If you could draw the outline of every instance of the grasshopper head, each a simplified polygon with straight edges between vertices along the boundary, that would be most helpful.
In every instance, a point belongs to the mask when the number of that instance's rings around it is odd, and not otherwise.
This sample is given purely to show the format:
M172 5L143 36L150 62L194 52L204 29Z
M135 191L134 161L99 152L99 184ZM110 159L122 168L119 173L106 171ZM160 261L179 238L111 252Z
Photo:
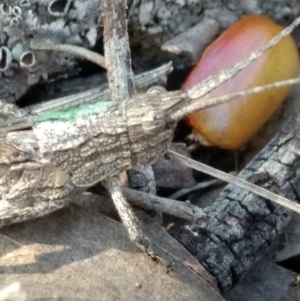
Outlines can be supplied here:
M138 95L132 99L127 104L127 117L126 115L131 156L131 163L132 167L136 167L142 165L150 164L158 158L166 153L172 140L176 124L177 123L169 118L174 106L178 103L179 99L178 95L182 95L182 92L177 93L175 92L159 94L151 92L146 94Z

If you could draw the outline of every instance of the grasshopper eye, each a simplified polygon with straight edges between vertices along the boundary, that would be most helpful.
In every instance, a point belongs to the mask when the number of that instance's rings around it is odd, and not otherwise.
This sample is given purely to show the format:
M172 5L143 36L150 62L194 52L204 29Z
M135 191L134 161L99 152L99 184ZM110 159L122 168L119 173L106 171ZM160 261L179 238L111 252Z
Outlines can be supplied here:
M145 114L142 121L142 127L146 134L151 135L156 135L164 130L166 126L166 117L164 113L165 112L156 111L152 111L150 112Z
M154 86L152 87L147 90L147 94L161 95L162 94L167 92L167 91L164 87L160 86Z

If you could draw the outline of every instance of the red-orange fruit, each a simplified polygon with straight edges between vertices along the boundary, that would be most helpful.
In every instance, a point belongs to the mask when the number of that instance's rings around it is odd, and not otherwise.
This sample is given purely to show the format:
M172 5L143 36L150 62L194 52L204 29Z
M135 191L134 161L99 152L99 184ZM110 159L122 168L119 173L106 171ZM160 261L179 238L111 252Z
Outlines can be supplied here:
M187 117L186 122L205 140L207 145L212 145L227 149L236 149L245 144L276 111L288 95L290 87L275 89L217 106L194 113ZM187 91L201 81L223 69L230 67L264 45L280 32L283 28L264 16L256 15L249 15L238 20L207 48L199 62L194 68L183 86L183 90ZM299 66L299 57L297 48L291 36L287 36L280 42L255 62L253 62L242 71L207 95L202 99L220 96L295 77Z

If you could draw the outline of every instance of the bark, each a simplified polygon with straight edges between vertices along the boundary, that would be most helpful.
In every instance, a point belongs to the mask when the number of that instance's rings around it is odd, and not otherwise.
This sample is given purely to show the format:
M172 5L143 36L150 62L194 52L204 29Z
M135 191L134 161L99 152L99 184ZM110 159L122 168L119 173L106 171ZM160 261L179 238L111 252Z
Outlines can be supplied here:
M266 252L274 240L287 224L291 216L291 212L281 207L236 187L228 186L223 193L207 210L208 222L180 228L173 232L173 236L183 244L216 279L219 286L223 292L227 291L240 281L253 264ZM298 201L300 197L300 182L298 168L300 164L300 138L298 129L300 125L300 115L290 120L274 138L239 175L241 177L273 191L290 199Z

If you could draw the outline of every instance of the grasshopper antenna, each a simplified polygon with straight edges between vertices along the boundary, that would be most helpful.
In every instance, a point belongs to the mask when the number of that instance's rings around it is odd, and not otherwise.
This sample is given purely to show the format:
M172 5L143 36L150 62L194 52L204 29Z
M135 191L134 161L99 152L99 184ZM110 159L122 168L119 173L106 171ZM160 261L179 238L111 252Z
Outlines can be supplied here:
M194 99L188 97L190 93L187 93L187 99L185 100L185 104L181 107L175 109L170 115L170 121L177 122L182 119L195 112L211 107L231 101L242 99L247 96L260 93L268 90L280 88L289 85L296 85L300 83L300 78L295 78L291 79L273 83L266 85L260 86L246 90L235 93L230 94L219 97L207 99L199 98Z

